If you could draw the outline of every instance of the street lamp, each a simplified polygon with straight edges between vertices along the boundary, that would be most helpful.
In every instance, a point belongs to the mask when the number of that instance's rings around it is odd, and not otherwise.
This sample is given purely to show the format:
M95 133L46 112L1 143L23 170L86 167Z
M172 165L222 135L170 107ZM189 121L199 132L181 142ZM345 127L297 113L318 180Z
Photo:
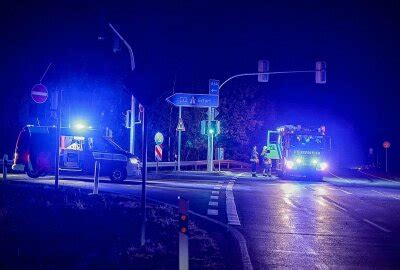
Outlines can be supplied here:
M141 230L141 246L145 246L145 236L146 214L146 192L147 170L147 124L145 120L145 110L143 106L140 106L142 129L142 183L141 206L142 219ZM130 129L130 152L133 153L134 151L134 143L135 107L135 99L132 94L131 103L131 108L130 112L131 116ZM131 66L131 70L134 71L135 67L135 63L134 56L131 46L129 44L115 28L110 22L109 25L112 30L125 45L129 52Z

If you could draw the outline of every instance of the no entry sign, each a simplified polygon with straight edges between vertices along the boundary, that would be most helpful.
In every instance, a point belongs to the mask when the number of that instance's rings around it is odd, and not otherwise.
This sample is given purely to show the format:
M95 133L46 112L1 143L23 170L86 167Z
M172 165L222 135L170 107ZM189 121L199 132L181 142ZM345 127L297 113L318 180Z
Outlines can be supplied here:
M37 84L35 85L34 85L31 91L31 96L34 102L38 103L39 104L43 103L47 100L48 96L48 91L46 87L42 84Z
M386 149L390 148L391 145L389 141L384 141L383 143L383 147Z

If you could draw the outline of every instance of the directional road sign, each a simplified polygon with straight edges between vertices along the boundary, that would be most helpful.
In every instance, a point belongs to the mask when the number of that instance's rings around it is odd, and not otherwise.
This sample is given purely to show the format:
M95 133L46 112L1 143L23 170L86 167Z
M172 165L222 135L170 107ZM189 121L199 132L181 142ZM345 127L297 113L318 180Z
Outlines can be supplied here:
M219 87L220 83L219 80L211 79L209 81L209 94L212 95L219 95Z
M218 107L219 103L219 99L218 95L202 94L179 93L177 93L167 98L166 101L178 107L194 107L203 108L214 107Z
M43 103L47 100L48 96L48 91L46 87L42 84L37 84L35 85L34 85L31 91L31 96L34 101L35 102L39 104Z

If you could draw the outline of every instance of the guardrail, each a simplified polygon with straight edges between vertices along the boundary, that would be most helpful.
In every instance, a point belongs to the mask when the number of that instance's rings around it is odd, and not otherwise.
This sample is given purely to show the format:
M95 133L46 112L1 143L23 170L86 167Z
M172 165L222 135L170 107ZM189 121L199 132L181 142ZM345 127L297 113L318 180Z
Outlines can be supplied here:
M250 168L251 164L234 160L214 160L214 167L218 166L228 168L226 169L235 168ZM207 160L200 160L198 161L181 161L181 167L191 167L195 170L197 170L202 167L207 167ZM158 168L176 168L177 166L177 162L158 162ZM147 167L150 168L156 168L157 166L157 162L147 162Z

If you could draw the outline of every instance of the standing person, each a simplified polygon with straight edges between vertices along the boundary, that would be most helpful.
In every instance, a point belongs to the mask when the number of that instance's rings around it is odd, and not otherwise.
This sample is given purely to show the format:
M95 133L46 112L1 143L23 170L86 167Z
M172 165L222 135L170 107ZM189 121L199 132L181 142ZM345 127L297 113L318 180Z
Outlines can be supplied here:
M259 161L258 156L259 158L259 155L257 151L257 147L255 146L253 146L250 162L251 162L252 176L252 177L256 177L257 169L257 164Z
M262 151L261 156L263 164L263 176L273 177L272 176L271 172L272 164L272 160L267 156L268 150L267 151L267 146L264 146Z

